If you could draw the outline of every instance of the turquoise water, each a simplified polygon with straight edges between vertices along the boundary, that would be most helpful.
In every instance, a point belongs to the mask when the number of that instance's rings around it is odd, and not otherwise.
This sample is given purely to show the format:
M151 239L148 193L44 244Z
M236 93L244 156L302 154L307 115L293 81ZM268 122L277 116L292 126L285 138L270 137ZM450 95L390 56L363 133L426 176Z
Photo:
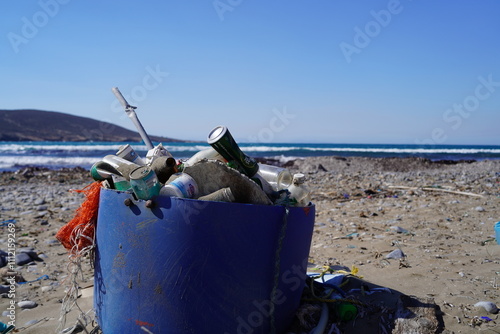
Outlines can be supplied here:
M422 157L434 160L467 160L500 159L500 146L491 146L422 145L356 144L329 144L265 143L241 143L240 147L247 154L254 157L270 157L285 161L289 159L312 156L331 156L398 157ZM13 170L28 166L35 166L51 168L72 167L79 166L88 169L94 163L106 155L115 153L123 143L97 142L90 143L60 142L0 142L0 171ZM168 143L164 145L176 159L185 159L202 149L206 148L209 144L201 143ZM141 143L129 143L141 156L145 156L147 150L145 145Z

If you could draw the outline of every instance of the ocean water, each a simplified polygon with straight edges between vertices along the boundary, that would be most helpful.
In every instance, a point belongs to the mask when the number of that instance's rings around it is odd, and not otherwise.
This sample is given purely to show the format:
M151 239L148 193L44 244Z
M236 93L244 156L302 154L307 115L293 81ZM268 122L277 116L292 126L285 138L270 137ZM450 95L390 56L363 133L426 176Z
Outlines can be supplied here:
M340 156L389 157L421 157L433 160L467 160L500 159L500 146L472 146L438 145L434 146L416 145L359 144L301 144L279 143L240 143L240 148L247 154L254 157L263 157L274 158L284 161L297 158L312 156L327 156L331 155ZM43 167L54 169L79 166L88 169L96 162L106 155L115 154L119 147L126 143L94 142L85 142L81 143L69 142L0 142L0 171L10 171L32 166ZM208 143L166 143L164 145L176 159L184 159L188 158L198 151L208 147ZM140 143L128 143L143 157L147 151L145 144Z

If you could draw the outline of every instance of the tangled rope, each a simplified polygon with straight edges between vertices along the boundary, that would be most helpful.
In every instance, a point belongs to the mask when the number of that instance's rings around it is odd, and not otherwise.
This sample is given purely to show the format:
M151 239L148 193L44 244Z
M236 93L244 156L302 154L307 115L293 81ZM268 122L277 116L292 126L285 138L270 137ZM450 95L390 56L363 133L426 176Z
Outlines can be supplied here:
M95 229L97 221L101 184L98 182L94 182L81 190L73 190L74 192L83 193L86 198L76 212L75 217L58 231L56 238L62 243L65 248L69 250L67 272L68 270L68 276L65 281L67 287L67 291L62 303L57 333L67 332L66 326L67 316L74 308L78 308L79 314L73 329L77 327L89 334L86 328L95 318L94 310L92 309L85 311L77 304L80 286L80 282L84 282L87 280L84 276L84 267L85 259L89 259L90 266L92 269L92 264L95 246Z

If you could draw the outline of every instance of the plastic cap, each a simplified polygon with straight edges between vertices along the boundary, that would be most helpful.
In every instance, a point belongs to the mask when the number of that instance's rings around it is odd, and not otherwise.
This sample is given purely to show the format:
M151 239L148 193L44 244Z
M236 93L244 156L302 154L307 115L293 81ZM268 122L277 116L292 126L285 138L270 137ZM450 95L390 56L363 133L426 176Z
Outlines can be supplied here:
M352 320L356 317L357 313L357 309L355 305L348 303L343 303L338 306L338 314L341 320L344 321L348 321Z
M293 183L298 183L300 184L304 182L305 180L305 175L301 173L297 173L293 175Z

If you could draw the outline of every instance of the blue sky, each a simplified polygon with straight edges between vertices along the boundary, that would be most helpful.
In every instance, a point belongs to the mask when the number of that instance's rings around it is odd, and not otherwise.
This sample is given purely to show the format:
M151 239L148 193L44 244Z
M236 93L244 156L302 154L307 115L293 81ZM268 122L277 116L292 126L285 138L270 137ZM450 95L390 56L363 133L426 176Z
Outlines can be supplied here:
M31 108L62 112L99 119L133 129L133 125L116 101L110 89L116 85L137 109L137 113L148 134L182 139L205 140L209 130L218 125L226 125L238 141L275 142L477 144L499 145L500 138L500 1L427 1L423 0L379 1L287 0L134 1L54 0L24 1L4 0L0 5L0 109Z

